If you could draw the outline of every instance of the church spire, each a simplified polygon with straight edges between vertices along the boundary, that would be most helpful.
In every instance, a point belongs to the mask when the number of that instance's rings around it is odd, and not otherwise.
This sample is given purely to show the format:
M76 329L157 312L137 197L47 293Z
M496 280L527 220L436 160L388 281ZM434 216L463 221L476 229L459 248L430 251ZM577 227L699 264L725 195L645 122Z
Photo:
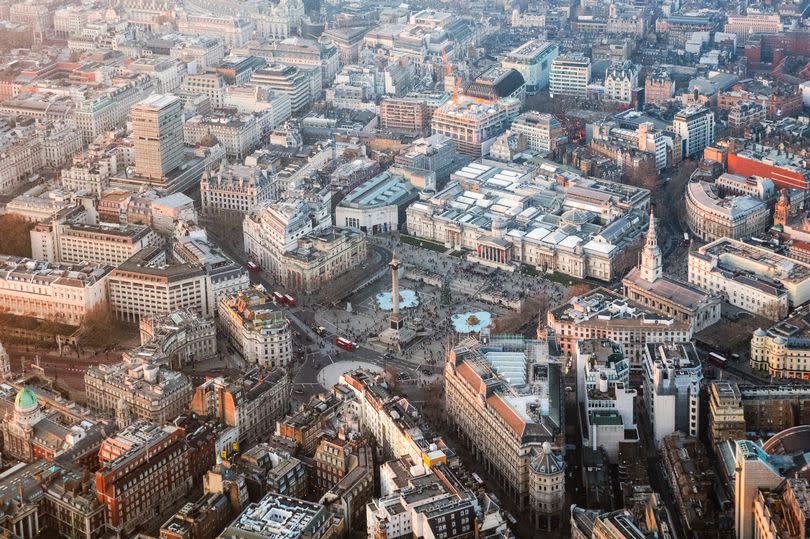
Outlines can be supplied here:
M646 238L646 242L641 255L641 263L640 267L641 277L648 282L653 282L662 277L662 253L657 240L656 226L654 213L651 208L650 215L649 226Z
M646 248L653 248L658 246L657 237L655 218L653 210L651 208L650 212L649 225L646 238Z

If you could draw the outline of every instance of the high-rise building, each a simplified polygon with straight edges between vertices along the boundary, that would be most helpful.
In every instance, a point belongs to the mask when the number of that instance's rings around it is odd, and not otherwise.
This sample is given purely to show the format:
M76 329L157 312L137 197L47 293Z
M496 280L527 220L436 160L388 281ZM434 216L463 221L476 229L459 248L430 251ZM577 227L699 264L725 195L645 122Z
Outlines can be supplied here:
M647 344L643 367L645 403L649 420L652 425L656 446L660 447L664 438L674 432L679 431L691 437L697 437L699 428L699 411L700 385L703 378L702 364L694 345L690 342L666 344Z
M601 446L612 463L617 461L620 443L637 443L639 438L634 418L634 403L637 392L631 388L629 380L630 364L625 358L622 347L620 343L602 339L579 340L576 347L577 371L577 399L584 411L581 421L581 427L583 446L589 446L595 450Z
M740 390L736 383L720 380L711 382L709 389L709 417L710 421L709 436L713 444L716 445L728 440L733 441L745 438L746 423Z
M590 82L591 74L591 63L589 58L581 54L567 54L559 56L552 61L549 79L549 92L551 97L562 96L566 96L584 98L587 94L587 87Z
M133 106L131 113L133 132L136 174L151 179L161 179L181 165L184 157L183 108L182 102L178 97L171 95L155 94Z
M736 473L734 484L735 521L736 539L750 539L764 537L783 537L777 533L763 533L775 519L765 513L770 503L764 503L769 491L777 490L789 477L803 476L807 466L807 455L810 450L810 425L803 425L779 432L761 445L748 440L736 441ZM793 533L784 536L789 537L806 537L807 509L806 505L807 493L799 495L805 500L805 508L801 503L788 505L783 509L800 508L789 518L796 517L797 525ZM796 485L798 489L803 491L807 488Z
M714 142L715 138L715 118L714 113L710 108L691 107L678 112L672 122L672 130L681 138L681 154L685 157L691 157L697 155Z

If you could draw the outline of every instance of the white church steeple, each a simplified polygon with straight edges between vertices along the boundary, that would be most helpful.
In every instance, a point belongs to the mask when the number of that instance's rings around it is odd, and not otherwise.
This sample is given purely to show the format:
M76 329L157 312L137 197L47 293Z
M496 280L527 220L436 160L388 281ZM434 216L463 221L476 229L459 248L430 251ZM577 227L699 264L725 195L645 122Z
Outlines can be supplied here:
M653 282L662 277L662 253L657 240L656 227L654 214L651 208L650 214L649 227L647 234L646 242L641 255L641 263L640 267L641 277L648 282Z

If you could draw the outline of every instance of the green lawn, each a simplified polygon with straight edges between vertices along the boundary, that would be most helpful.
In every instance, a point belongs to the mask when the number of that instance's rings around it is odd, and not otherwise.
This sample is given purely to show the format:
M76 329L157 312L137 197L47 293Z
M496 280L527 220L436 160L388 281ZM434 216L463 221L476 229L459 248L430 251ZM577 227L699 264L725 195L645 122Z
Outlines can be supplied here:
M400 234L400 240L404 243L415 246L420 247L434 251L444 253L448 249L443 245L404 234Z

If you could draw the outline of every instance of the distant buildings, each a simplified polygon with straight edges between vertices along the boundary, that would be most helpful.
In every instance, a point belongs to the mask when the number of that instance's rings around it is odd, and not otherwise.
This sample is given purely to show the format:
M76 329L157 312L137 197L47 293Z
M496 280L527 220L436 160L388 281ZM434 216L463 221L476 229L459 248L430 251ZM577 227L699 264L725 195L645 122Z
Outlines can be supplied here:
M715 121L714 112L707 108L692 107L678 111L672 123L672 131L681 138L681 154L685 157L693 157L703 151L705 147L709 146L715 141Z
M635 93L638 88L638 68L630 62L612 63L607 69L605 74L604 85L605 90L604 95L604 100L629 104L635 99Z
M532 150L542 154L546 154L556 149L557 145L560 144L566 140L563 133L559 120L551 114L539 113L532 111L520 114L512 123L511 130L515 133L521 134L525 136L527 147Z
M246 361L268 368L285 367L291 362L293 349L292 332L289 321L283 312L276 307L268 294L256 288L251 288L222 298L218 304L219 324L229 341Z
M579 54L558 55L552 62L549 79L549 92L552 97L575 97L584 99L587 95L587 87L591 79L591 65L589 57Z
M530 40L507 54L500 62L503 67L517 70L523 76L526 86L526 93L532 95L548 87L551 64L559 53L558 45L550 42L541 42L537 40Z
M655 444L659 449L666 436L678 431L690 437L696 437L699 432L699 415L700 387L703 377L702 364L694 345L690 342L666 344L646 344L643 368L644 386L644 399L649 421L652 426Z

